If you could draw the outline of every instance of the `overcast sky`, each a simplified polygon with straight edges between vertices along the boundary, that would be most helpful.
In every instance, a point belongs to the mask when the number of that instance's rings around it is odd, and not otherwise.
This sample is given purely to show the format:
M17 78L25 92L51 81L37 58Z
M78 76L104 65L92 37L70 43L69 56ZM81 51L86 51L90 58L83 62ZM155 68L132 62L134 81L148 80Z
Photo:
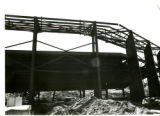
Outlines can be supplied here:
M108 22L119 23L125 26L148 39L154 43L160 46L160 0L2 0L0 8L1 10L1 31L3 36L1 39L1 46L5 46L29 40L31 40L33 35L29 32L7 31L4 30L4 14L24 15L33 16L38 16L58 18L81 19L96 21L101 21ZM51 44L67 49L83 44L87 43L91 41L90 37L76 35L62 34L42 33L38 35L38 39ZM112 49L112 46L104 43L100 41L100 50L108 52L111 51L120 52L118 51L123 49ZM15 47L12 49L30 49L32 45L28 44L23 46ZM42 45L38 45L38 49L49 49L49 47L42 47ZM1 84L2 91L4 88L4 78L1 80ZM1 61L4 61L4 55L1 56ZM4 63L1 68L4 73ZM0 53L4 53L4 49L2 48ZM91 47L88 46L87 49L91 51ZM3 90L1 95L4 96ZM2 105L4 101L2 98ZM82 51L87 48L83 48Z

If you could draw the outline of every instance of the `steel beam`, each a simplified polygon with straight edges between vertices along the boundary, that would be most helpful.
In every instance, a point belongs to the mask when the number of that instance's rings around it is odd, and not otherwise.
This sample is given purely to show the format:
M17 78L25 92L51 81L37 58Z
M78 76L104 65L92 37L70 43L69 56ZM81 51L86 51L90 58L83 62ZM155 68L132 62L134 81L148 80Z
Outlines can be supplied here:
M95 77L95 81L94 86L95 84L94 94L97 98L101 98L102 97L101 92L101 81L100 68L100 64L98 52L99 52L98 48L98 44L97 31L96 22L93 22L92 38L92 46L93 58L91 62L92 62L92 68L93 68L92 72L94 79Z
M146 75L148 75L147 79L148 79L149 96L152 97L160 96L160 86L158 78L157 73L155 66L154 60L151 48L150 42L148 40L148 44L147 44L145 49L144 52L146 64L146 69L148 74Z
M12 45L4 47L6 48L15 47L16 46L28 43L32 42L32 39L31 41L27 41L19 43Z
M37 36L39 27L38 24L38 20L35 16L34 21L34 27L33 36L32 49L31 64L30 79L30 103L32 106L33 108L34 100L34 83L35 73L35 69L36 55L37 41Z
M131 101L136 102L141 102L144 97L144 89L143 87L141 75L138 61L136 48L135 45L134 39L132 31L130 31L129 34L128 38L126 42L126 49L127 59L129 70L130 73L129 73L133 81L130 85L130 93Z
M93 21L82 20L64 19L53 18L41 17L37 17L39 21L41 29L41 32L46 32L61 33L80 34L90 36L92 36L92 27ZM126 36L128 36L128 33L125 33L129 31L129 29L124 26L120 24L115 23L97 22L96 23L98 39L108 42L115 45L119 45L120 47L125 48L125 42L121 42L126 40ZM5 15L5 29L10 30L29 31L29 32L34 30L34 23L33 18L35 17L27 16L9 15ZM137 52L145 51L144 50L144 45L146 45L148 40L134 32L133 33L136 41L135 42L137 50ZM152 50L159 50L160 48L159 46L151 42L152 48ZM109 39L108 37L109 35Z

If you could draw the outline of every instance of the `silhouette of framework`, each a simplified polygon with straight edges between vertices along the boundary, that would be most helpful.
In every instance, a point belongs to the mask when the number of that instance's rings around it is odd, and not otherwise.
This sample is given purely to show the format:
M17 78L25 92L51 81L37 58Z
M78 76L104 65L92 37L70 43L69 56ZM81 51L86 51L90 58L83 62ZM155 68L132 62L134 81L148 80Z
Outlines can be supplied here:
M5 29L8 30L26 31L33 32L33 40L24 42L9 46L5 47L7 48L27 43L31 42L33 43L32 50L31 70L30 72L31 76L30 81L31 103L33 103L34 85L33 86L34 80L35 64L36 50L37 42L50 46L69 53L69 51L78 48L89 45L92 45L92 51L95 58L95 67L93 67L93 70L94 74L97 84L95 91L95 96L99 98L101 98L101 77L100 73L99 60L98 39L115 45L126 49L127 52L129 68L132 69L131 74L131 76L137 81L131 85L131 96L135 96L136 97L132 97L134 102L135 101L139 101L143 99L144 97L144 92L142 84L142 75L141 75L138 62L142 62L145 63L144 69L150 72L148 77L145 75L149 79L151 83L152 83L150 89L155 92L151 92L151 96L157 95L155 96L160 96L160 92L157 92L160 87L157 74L156 67L159 64L155 64L153 57L153 56L157 56L158 53L160 49L160 47L134 32L124 26L120 24L114 23L99 22L93 21L82 20L62 19L55 18L37 17L28 16L10 15L5 15ZM67 50L65 50L56 46L51 45L38 40L37 39L37 34L42 32L65 33L76 34L80 34L90 36L92 37L92 43L90 43L83 45ZM145 60L142 58L138 57L137 52L146 54L145 55ZM148 62L152 62L152 68L148 68L149 66ZM153 86L153 82L156 82L156 87ZM154 78L150 77L154 74ZM80 60L76 59L80 62L83 63ZM158 55L157 59L160 60ZM136 94L135 90L138 89ZM150 50L145 50L148 49Z
M37 31L40 32L50 32L63 33L80 34L85 35L92 36L93 31L94 23L96 23L97 37L97 38L106 42L111 43L120 47L125 48L126 48L126 44L125 43L128 37L129 33L129 29L124 26L120 24L115 23L97 22L93 21L81 20L63 19L53 18L40 17L36 17L37 22ZM9 30L32 31L31 32L35 31L34 30L34 22L36 22L32 19L36 18L34 17L29 16L5 15L5 28ZM144 50L148 40L134 32L133 31L134 41L135 39L135 44L137 51L137 52L141 52L144 53ZM153 50L154 55L157 55L155 54L159 49L160 51L160 47L157 45L151 42L150 41L152 52Z

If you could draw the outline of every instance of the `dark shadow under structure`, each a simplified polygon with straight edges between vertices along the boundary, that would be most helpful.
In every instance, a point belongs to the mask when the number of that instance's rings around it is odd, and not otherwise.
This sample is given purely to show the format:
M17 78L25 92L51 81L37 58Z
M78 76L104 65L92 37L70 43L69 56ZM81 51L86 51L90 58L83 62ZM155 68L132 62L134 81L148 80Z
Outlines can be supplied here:
M6 50L6 92L13 92L17 89L10 90L9 87L13 87L15 86L9 83L10 77L16 78L12 75L16 73L12 70L19 67L14 67L13 62L9 62L9 57L13 56L15 59L17 55L25 55L28 60L24 61L15 61L19 64L24 68L23 72L18 73L19 77L27 77L30 87L29 89L30 93L30 102L33 106L34 102L34 92L42 90L37 83L38 80L37 77L40 77L41 82L44 81L41 75L48 75L48 80L50 77L54 77L55 71L54 66L56 67L55 63L59 60L68 55L70 58L67 59L69 62L71 57L72 58L79 63L79 67L76 69L83 69L84 64L87 68L85 70L89 72L87 76L82 76L85 81L80 83L80 84L84 83L84 87L80 86L74 86L67 89L66 90L71 90L75 89L84 91L86 89L93 89L95 93L94 95L98 98L102 98L101 91L103 89L116 88L120 88L122 89L129 85L130 89L130 93L132 101L140 102L144 97L144 90L142 82L142 78L148 78L150 96L160 96L159 88L160 90L159 82L153 57L157 55L158 63L159 70L160 67L159 62L160 56L155 52L159 52L160 48L159 46L149 41L143 37L132 31L120 24L113 23L99 22L83 20L61 19L53 18L37 17L27 16L9 15L5 15L5 29L7 30L28 31L33 32L33 40L5 47L7 48L26 43L32 42L32 51L12 51ZM80 34L92 37L92 43L90 43L66 50L63 49L38 40L37 38L37 34L42 32L65 33L76 34ZM126 49L126 55L118 54L118 60L114 60L116 55L116 54L99 53L98 46L98 40L104 41ZM62 50L64 54L54 52L50 53L46 51L45 53L36 50L37 42ZM79 53L75 54L69 51L88 45L92 45L92 53ZM36 65L41 62L41 60L44 62L46 57L53 57L54 59L39 66ZM50 88L43 87L47 90L51 89L55 91L58 90L65 90L61 88L57 86L50 86ZM140 66L139 67L139 62L146 64L143 72ZM145 53L145 60L137 55L137 53ZM85 57L89 57L89 61L83 61L79 55ZM119 70L115 70L113 65L114 61ZM110 60L103 60L111 56L115 56ZM116 80L119 75L122 75L120 81ZM56 78L55 79L57 83L63 81ZM46 68L48 66L51 70L52 74L49 73L50 70ZM56 54L61 54L60 56L55 58ZM73 63L71 65L76 67L78 65ZM28 66L25 63L27 62L32 64ZM113 61L110 65L106 62ZM103 68L103 63L107 64ZM71 67L72 74L72 75L74 71ZM110 77L105 75L109 73ZM80 81L82 78L77 77ZM60 65L63 66L66 62ZM91 83L91 86L86 86ZM63 71L67 69L60 69ZM112 84L113 84L118 86L112 86ZM29 76L31 78L28 80ZM46 81L49 82L49 80Z

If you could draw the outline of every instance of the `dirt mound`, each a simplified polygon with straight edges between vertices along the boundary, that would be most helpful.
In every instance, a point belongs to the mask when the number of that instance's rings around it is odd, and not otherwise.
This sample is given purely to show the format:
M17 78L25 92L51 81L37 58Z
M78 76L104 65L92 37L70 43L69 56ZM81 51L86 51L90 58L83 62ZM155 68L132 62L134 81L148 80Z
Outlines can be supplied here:
M52 111L47 114L52 115L99 115L116 114L120 115L125 114L148 114L149 112L149 110L147 108L136 106L130 102L128 101L122 101L112 100L110 99L106 100L98 99L94 97L84 97L86 98L76 99L70 106L63 104L53 107Z

